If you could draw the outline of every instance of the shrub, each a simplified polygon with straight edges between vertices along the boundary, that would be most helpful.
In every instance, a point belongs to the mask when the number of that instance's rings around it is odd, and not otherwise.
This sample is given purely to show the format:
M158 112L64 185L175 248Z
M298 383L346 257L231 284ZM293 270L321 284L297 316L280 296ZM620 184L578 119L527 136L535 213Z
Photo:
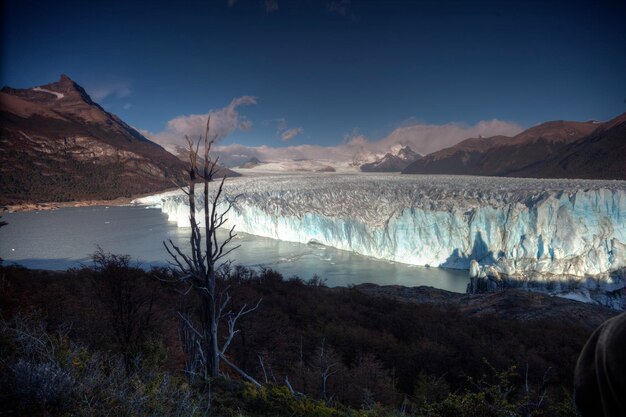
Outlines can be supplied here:
M191 389L181 378L174 378L167 373L148 369L140 369L131 375L127 373L123 357L90 351L69 341L64 334L51 334L41 331L46 328L43 322L32 317L25 319L19 316L10 321L2 320L0 336L4 339L2 356L6 365L0 368L0 379L3 383L3 402L8 413L15 412L21 415L38 414L44 410L52 415L113 416L200 416L208 407L202 400L203 392Z
M74 378L67 372L60 368L59 364L55 362L45 362L33 363L23 359L19 359L16 363L10 366L12 377L10 379L9 386L13 393L25 404L29 406L56 406L68 400L73 394L75 383Z

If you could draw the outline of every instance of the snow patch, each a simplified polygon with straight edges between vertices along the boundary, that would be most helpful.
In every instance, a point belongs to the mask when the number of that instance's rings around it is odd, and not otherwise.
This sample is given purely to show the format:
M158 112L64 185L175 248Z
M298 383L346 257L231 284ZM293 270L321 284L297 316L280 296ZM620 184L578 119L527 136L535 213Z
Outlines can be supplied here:
M35 91L48 93L56 96L57 99L61 99L65 96L64 95L63 93L56 92L51 90L45 89L39 87L35 87L31 90Z
M576 292L571 292L559 294L555 294L557 297L576 301L586 303L591 303L595 301L591 298L591 297L588 290L586 291L582 290L584 291Z

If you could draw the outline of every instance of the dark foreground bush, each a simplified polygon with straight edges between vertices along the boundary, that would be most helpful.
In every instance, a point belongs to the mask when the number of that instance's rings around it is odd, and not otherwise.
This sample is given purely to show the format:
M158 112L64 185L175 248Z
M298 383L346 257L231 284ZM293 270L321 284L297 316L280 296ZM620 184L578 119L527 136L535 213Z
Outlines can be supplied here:
M271 270L258 272L242 269L231 270L223 282L240 303L263 298L259 312L245 319L232 343L230 358L264 385L261 389L242 382L233 373L206 385L190 384L182 371L184 362L175 312L189 302L154 278L169 274L164 270L147 272L128 266L123 258L115 258L121 262L59 273L0 266L0 312L3 318L0 335L0 408L16 415L33 415L98 416L111 415L186 416L205 415L206 411L215 416L422 416L426 417L469 416L576 416L571 400L573 368L579 351L591 331L586 326L544 321L521 322L491 314L469 317L454 309L371 296L352 288L330 289L320 281L286 280ZM137 312L141 319L119 315L119 311ZM121 287L127 296L110 298ZM115 321L123 320L126 325L116 328Z
M202 402L198 391L192 389L180 378L174 378L167 373L152 369L141 369L131 375L127 373L123 357L90 350L71 342L64 332L48 333L44 322L36 319L17 316L10 321L2 321L0 333L0 355L3 359L0 368L0 375L2 386L2 410L17 415L40 415L44 412L51 415L102 416L200 416Z

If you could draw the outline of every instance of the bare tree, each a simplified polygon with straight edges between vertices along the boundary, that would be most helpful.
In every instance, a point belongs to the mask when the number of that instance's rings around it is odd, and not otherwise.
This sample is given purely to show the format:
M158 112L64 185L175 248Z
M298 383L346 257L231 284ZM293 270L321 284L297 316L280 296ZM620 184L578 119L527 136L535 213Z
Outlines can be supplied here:
M193 315L179 313L187 343L185 350L193 353L194 357L188 359L188 369L191 363L198 362L204 378L213 378L220 375L220 363L223 362L253 384L260 386L258 382L228 359L225 353L237 332L237 320L258 308L261 300L251 307L245 304L238 310L232 311L231 300L227 287L223 289L218 284L224 274L224 265L228 266L230 262L226 257L239 246L228 247L235 236L234 225L229 229L225 238L220 241L217 232L218 228L226 225L233 201L227 199L224 194L225 175L219 182L214 193L210 196L209 185L218 174L218 158L212 159L209 152L217 136L210 136L210 115L206 125L204 137L200 136L197 141L186 135L189 158L189 177L187 187L181 187L188 197L190 226L190 252L186 253L170 240L163 244L173 260L169 262L177 272L176 281L185 285L184 293L193 292L199 298L198 325L194 324ZM196 218L196 183L199 179L203 183L203 195L202 206L204 217L202 225ZM221 341L217 338L221 320L227 325L227 332ZM202 141L204 150L203 169L199 171L199 149ZM220 211L222 203L227 207ZM194 372L189 368L186 372Z
M330 349L326 347L326 341L323 337L320 348L318 351L319 362L318 364L320 380L320 397L326 401L332 399L332 395L329 399L327 391L328 380L333 375L339 371L334 369L337 365L337 363L334 359L334 353Z

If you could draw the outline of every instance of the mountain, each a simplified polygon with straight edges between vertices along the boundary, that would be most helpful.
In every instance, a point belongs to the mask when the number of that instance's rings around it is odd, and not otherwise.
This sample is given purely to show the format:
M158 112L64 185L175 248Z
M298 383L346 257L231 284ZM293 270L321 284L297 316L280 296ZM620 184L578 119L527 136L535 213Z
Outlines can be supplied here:
M360 165L360 170L364 172L400 172L412 163L419 159L423 156L415 152L408 146L397 146L393 148L381 158L378 159L373 162Z
M189 166L190 157L190 153L188 148L182 146L176 145L175 148L168 150L186 165L184 166ZM216 168L217 168L214 178L218 178L220 179L225 176L228 177L237 177L241 175L227 168L220 164L218 164ZM198 166L201 172L205 164L201 148L198 157Z
M174 182L185 178L185 164L179 159L148 139L116 116L106 111L91 99L84 89L67 76L63 74L58 82L27 89L2 88L0 92L0 204L52 201L68 201L94 199L107 199L157 191L172 187Z
M258 173L299 173L303 172L320 173L327 173L332 172L343 173L370 172L399 172L415 160L420 159L421 155L414 152L409 146L393 145L386 154L379 153L363 150L352 157L341 159L339 155L332 155L335 159L309 159L305 158L293 159L282 159L270 161L261 161L255 156L236 168Z
M563 149L561 154L552 160L538 164L534 171L540 177L617 179L626 180L626 113L608 122L599 125L597 129L582 140L570 144Z
M253 157L250 159L239 167L239 168L248 169L254 168L258 166L263 163L258 159L259 158Z
M593 121L583 122L561 121L548 122L531 128L513 137L499 136L487 138L471 138L451 147L430 154L413 163L403 170L404 174L442 174L550 178L622 179L626 179L626 112L612 120L604 123Z

